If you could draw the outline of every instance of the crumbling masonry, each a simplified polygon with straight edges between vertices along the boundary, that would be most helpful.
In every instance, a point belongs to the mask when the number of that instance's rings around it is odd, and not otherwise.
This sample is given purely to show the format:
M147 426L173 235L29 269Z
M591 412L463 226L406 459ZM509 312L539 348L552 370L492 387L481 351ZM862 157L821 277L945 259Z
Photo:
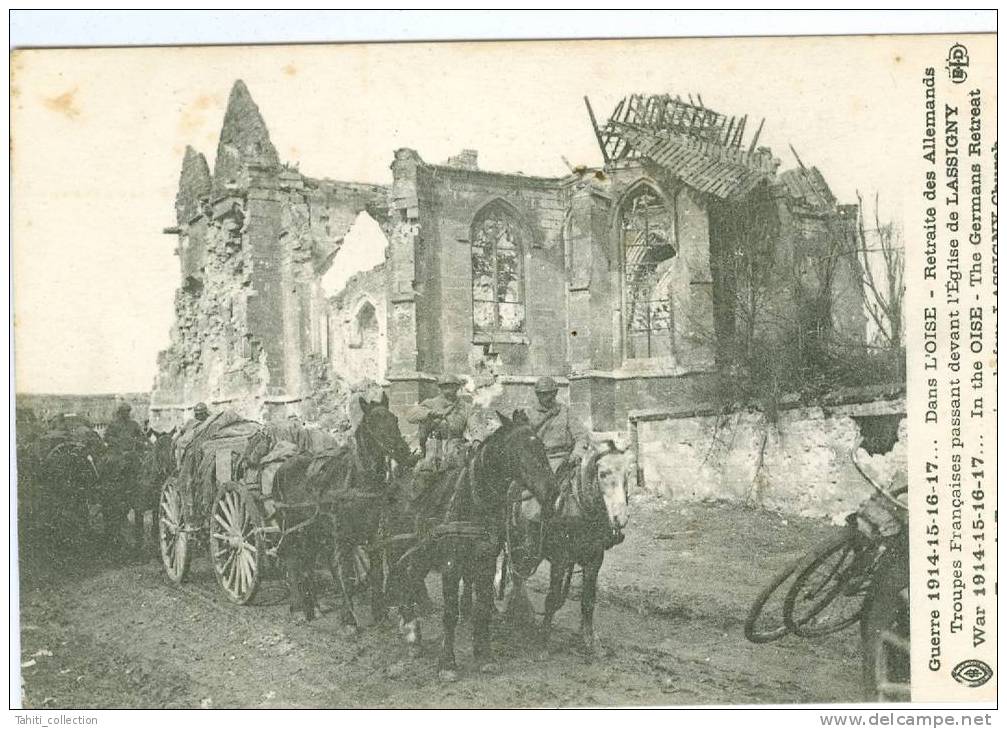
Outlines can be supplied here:
M631 409L678 406L709 398L717 372L729 366L739 327L737 257L754 228L772 230L771 277L792 276L815 296L825 290L807 266L855 216L855 207L839 206L818 170L803 166L778 174L779 161L745 129L748 120L723 116L697 103L666 96L629 96L621 102L604 126L593 125L606 164L600 169L578 168L558 179L479 170L476 152L468 150L442 164L428 164L411 148L394 152L390 186L312 179L280 161L261 114L241 80L232 89L212 173L201 153L186 149L176 202L177 224L165 231L176 236L181 275L170 347L160 355L151 405L152 424L161 427L183 420L200 399L259 419L295 413L337 429L346 425L345 400L352 389L370 381L386 388L398 411L430 393L438 373L462 374L484 403L502 409L531 403L531 385L541 374L555 377L575 411L596 431L625 430ZM361 211L374 218L384 235L385 262L356 273L339 292L325 292L321 278L336 265L344 238ZM849 340L863 341L865 325L855 258L845 257L829 275L827 323ZM775 287L762 316L799 315L805 306L793 287Z

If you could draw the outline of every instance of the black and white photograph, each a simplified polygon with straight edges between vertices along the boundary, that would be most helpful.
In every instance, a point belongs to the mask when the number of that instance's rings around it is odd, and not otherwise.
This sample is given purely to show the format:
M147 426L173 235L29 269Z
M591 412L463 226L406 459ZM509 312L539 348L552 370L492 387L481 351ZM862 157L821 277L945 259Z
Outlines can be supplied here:
M671 707L995 701L996 691L996 34L367 43L15 49L10 56L12 231L11 572L12 706L26 710Z

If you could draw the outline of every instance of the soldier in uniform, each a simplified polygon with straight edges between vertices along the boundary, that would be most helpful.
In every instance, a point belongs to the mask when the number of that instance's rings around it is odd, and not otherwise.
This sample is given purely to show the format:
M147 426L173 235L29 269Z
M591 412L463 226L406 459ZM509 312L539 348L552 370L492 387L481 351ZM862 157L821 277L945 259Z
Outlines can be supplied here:
M558 385L552 377L539 377L534 387L537 402L528 413L529 422L544 446L550 465L557 477L560 493L567 493L576 478L581 463L590 450L589 432L578 419L571 414L567 406L557 401ZM515 587L507 608L508 615L530 614L531 606L523 587L519 587L521 575L528 575L540 562L542 545L538 543L541 508L526 489L518 501L512 502L510 545L511 574L515 581Z
M116 409L114 418L109 424L105 433L105 441L109 447L117 451L134 450L143 450L148 444L146 436L141 426L130 417L131 407L128 403L122 402Z
M185 423L175 439L174 448L176 464L180 468L185 449L198 433L199 429L209 417L209 411L207 405L203 402L198 402L194 409L194 417Z
M589 438L588 431L576 417L572 416L567 406L557 401L558 386L552 377L540 377L534 387L538 403L529 413L529 420L537 435L544 445L552 468L556 474L572 472L575 467L580 464L589 449Z
M471 399L458 393L462 383L458 377L451 375L442 375L437 382L440 394L415 405L406 415L408 422L419 425L418 434L422 457L415 467L417 496L422 497L442 472L464 465L467 453L466 430L474 407Z

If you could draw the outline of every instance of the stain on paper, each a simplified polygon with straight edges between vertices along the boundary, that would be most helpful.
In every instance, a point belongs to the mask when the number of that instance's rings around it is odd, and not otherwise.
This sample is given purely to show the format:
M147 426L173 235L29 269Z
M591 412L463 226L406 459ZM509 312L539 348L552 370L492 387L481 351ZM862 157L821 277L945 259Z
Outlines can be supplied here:
M43 100L46 107L53 111L64 115L70 119L75 119L79 117L81 113L75 102L75 96L77 92L77 87L74 88L54 97L46 98Z

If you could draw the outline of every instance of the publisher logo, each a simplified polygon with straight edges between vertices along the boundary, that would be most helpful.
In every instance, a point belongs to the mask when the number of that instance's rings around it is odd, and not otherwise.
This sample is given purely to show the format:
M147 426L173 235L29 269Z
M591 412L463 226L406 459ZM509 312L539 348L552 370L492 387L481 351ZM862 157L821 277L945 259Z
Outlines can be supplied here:
M968 659L958 664L952 672L952 677L958 682L971 688L975 688L984 685L992 676L993 672L990 666L982 660L974 659Z
M969 58L967 50L963 45L955 43L949 50L946 65L950 80L956 84L961 84L966 80L969 63Z

